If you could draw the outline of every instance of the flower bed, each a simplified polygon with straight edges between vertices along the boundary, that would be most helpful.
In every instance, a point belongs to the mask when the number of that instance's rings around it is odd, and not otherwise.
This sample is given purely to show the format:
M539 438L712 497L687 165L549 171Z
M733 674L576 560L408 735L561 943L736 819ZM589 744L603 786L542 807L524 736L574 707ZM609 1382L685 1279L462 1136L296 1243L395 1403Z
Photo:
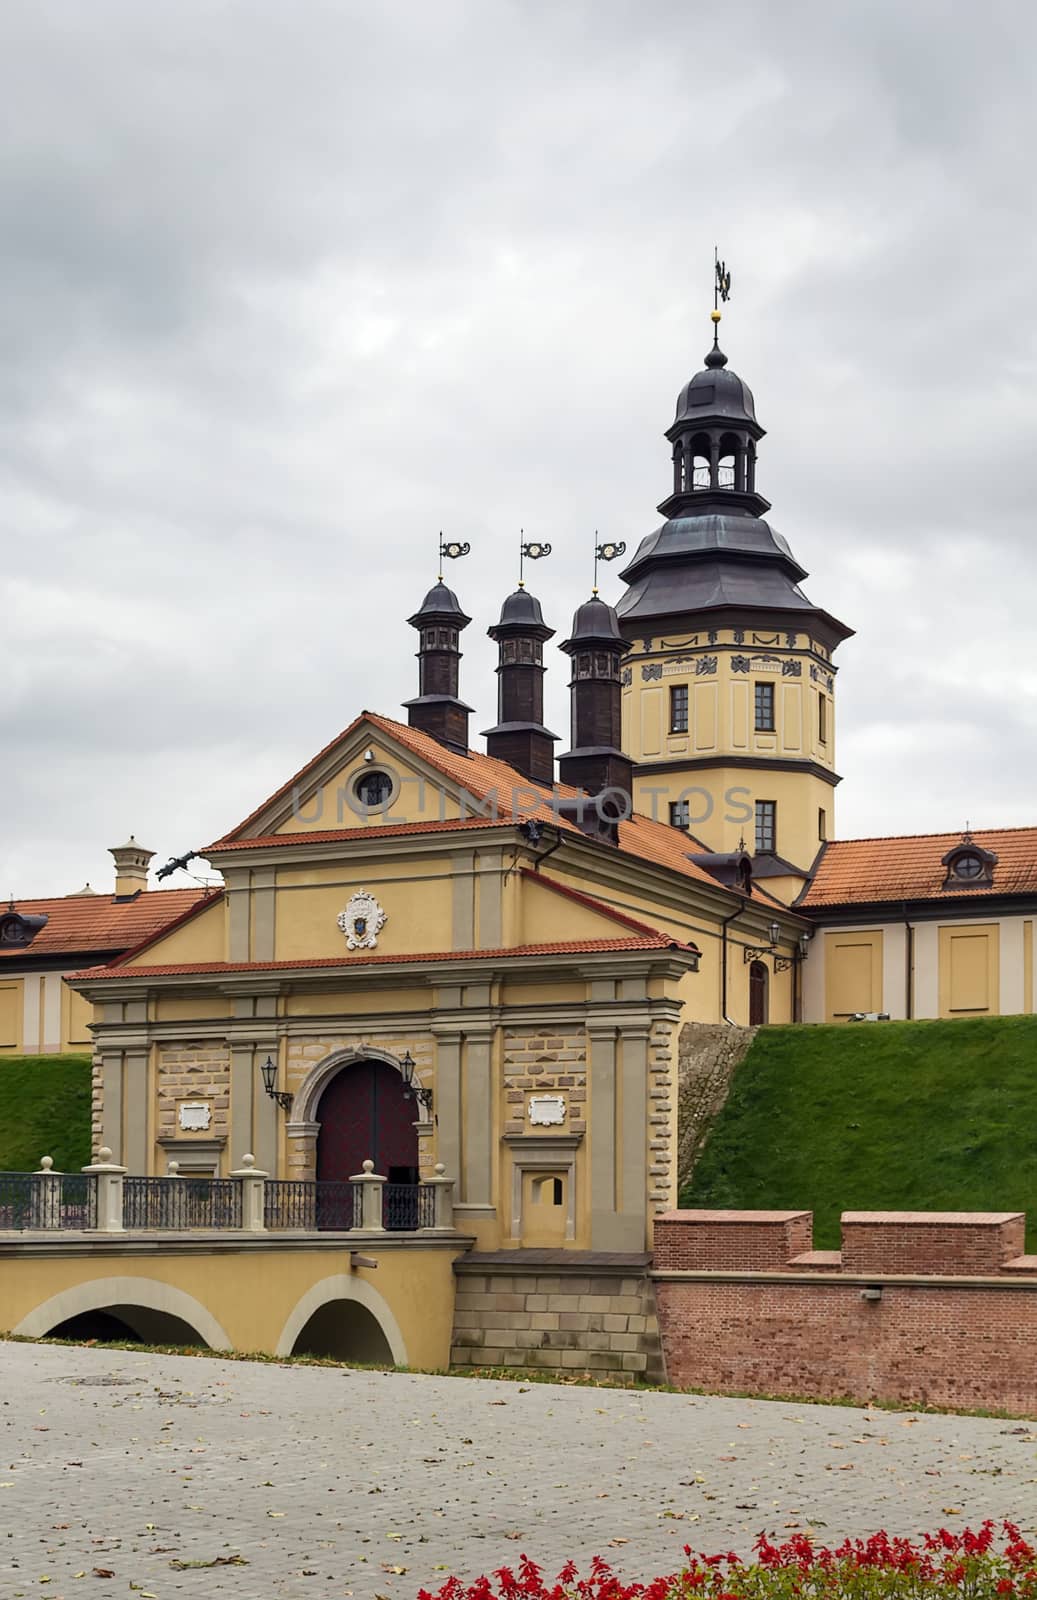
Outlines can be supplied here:
M516 1571L506 1567L467 1586L453 1576L434 1593L421 1589L418 1600L701 1600L830 1600L859 1596L864 1600L928 1600L932 1597L957 1596L970 1600L1015 1596L1023 1600L1037 1600L1037 1555L1013 1524L1004 1522L1000 1536L995 1536L995 1524L988 1520L976 1532L966 1529L956 1534L944 1529L917 1542L879 1532L866 1539L847 1540L831 1550L800 1534L777 1546L761 1534L752 1561L742 1562L736 1554L697 1555L685 1546L685 1563L677 1572L645 1582L624 1583L601 1558L595 1558L583 1579L572 1562L553 1580L546 1580L540 1568L524 1555Z

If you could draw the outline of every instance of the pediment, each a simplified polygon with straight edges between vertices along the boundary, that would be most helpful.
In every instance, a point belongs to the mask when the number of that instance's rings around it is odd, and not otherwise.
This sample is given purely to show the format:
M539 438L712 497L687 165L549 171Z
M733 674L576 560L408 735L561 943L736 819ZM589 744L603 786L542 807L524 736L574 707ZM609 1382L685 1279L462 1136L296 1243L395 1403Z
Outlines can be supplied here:
M219 845L273 837L302 836L349 829L449 822L477 814L472 795L462 784L424 758L364 714L235 829L218 841Z

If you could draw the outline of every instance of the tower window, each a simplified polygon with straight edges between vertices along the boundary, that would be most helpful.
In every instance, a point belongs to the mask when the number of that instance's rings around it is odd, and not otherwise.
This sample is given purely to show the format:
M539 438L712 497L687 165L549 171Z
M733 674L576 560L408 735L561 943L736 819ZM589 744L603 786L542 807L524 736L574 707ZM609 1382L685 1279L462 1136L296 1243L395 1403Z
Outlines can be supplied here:
M820 743L826 743L828 722L827 709L827 697L823 694L819 694L818 701L818 734Z
M757 853L765 852L772 853L776 848L776 802L771 800L757 800L755 804L755 847Z
M687 685L675 685L670 688L670 731L687 733L689 724L689 691Z
M755 730L771 732L775 729L774 684L766 682L757 682L754 687L755 705Z
M670 825L686 831L690 826L690 803L687 799L673 802L669 806L669 817Z
M827 816L825 808L822 807L818 809L818 837L819 841L823 842L827 840Z

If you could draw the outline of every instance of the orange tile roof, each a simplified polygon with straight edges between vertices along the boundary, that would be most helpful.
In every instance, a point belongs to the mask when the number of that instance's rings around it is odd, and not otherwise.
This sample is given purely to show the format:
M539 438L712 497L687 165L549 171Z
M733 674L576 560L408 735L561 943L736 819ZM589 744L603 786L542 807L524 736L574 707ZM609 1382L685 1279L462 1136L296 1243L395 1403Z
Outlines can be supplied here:
M960 833L932 834L829 842L824 848L812 880L796 909L817 910L827 906L995 895L1037 895L1037 827L974 831L972 838L977 845L997 855L990 886L942 888L947 873L941 858L963 841Z
M473 750L464 755L450 750L426 733L366 710L244 821L207 849L213 853L230 848L251 848L254 842L241 837L250 824L307 778L329 752L365 721L419 756L426 763L465 789L474 801L493 804L495 814L485 819L477 817L455 821L452 826L508 825L527 820L553 824L572 837L585 837L575 822L557 815L557 800L580 799L583 792L567 785L543 786L523 777L509 763ZM619 850L649 863L673 870L713 890L724 892L716 879L688 858L696 842L671 825L636 813L619 826ZM366 834L388 836L391 831L402 835L443 829L443 824L433 822L344 830L329 836L304 833L263 837L263 846L339 837L346 839Z
M443 833L477 827L514 827L514 821L510 816L495 818L474 817L366 826L328 830L314 830L304 829L288 833L258 836L224 841L206 847L208 853L290 846L342 842L354 842L368 838L378 839L429 833Z
M170 922L177 920L206 897L206 889L146 890L132 900L119 900L103 895L75 895L45 899L15 899L15 909L25 915L47 914L48 922L25 948L0 949L0 959L19 960L24 958L124 951L150 939Z
M127 968L118 963L93 967L68 975L71 981L201 975L287 971L344 970L394 964L452 962L468 960L484 962L549 955L591 955L599 953L673 950L692 955L698 955L696 947L665 935L649 931L641 935L603 939L560 941L486 950L441 951L257 962L200 962Z

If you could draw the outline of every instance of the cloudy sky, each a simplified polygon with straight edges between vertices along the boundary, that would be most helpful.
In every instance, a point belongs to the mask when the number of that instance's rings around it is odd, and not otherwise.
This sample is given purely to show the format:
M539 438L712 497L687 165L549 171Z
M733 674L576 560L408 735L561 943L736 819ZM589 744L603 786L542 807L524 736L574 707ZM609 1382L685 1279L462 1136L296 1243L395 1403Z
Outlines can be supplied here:
M714 240L735 274L723 341L767 428L758 475L777 526L811 574L807 594L858 629L839 655L840 835L1037 822L1037 679L1030 622L1037 607L1034 147L1037 142L1036 15L1026 0L974 8L925 0L749 0L727 7L677 0L281 0L5 0L0 16L4 138L0 146L0 515L4 636L0 888L25 896L111 883L109 846L132 832L164 858L218 837L365 706L391 714L415 688L414 638L404 621L434 576L438 527L474 548L450 573L472 617L462 682L479 730L494 721L493 649L482 632L514 580L519 526L556 547L534 582L559 638L588 587L592 530L634 544L658 524L674 398L707 349ZM566 732L564 657L550 674L550 724Z

